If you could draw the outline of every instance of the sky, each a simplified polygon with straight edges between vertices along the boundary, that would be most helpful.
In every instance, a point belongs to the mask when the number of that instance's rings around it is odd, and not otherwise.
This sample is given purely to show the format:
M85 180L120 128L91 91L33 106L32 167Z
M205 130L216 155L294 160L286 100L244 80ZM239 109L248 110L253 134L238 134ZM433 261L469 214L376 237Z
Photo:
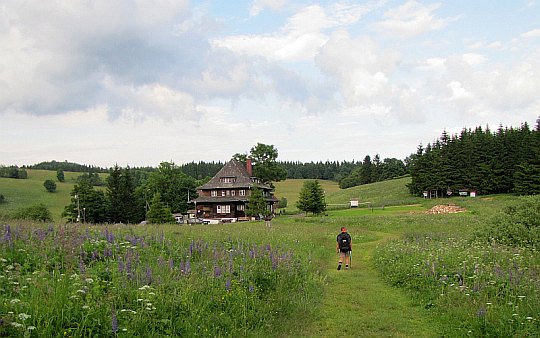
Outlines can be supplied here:
M227 161L236 153L247 154L256 143L272 144L279 152L278 161L362 161L365 156L404 159L419 147L435 141L444 131L454 135L464 128L487 127L518 127L525 122L534 127L540 115L540 0L410 1L347 1L257 0L250 1L100 0L1 0L0 11L0 164L23 166L53 160L107 167L158 166L162 161L177 163Z

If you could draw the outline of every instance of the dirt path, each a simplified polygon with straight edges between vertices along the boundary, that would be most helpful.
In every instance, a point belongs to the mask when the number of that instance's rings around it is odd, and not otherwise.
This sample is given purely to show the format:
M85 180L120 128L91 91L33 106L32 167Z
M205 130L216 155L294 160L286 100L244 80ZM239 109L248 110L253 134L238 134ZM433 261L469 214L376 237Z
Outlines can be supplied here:
M396 236L387 233L377 232L378 240L364 243L353 243L352 269L345 271L337 271L337 258L331 250L326 258L328 269L328 281L322 302L321 313L314 319L314 326L304 329L302 335L312 337L437 337L423 310L412 305L410 298L401 291L384 283L373 264L373 255L377 244L390 239Z

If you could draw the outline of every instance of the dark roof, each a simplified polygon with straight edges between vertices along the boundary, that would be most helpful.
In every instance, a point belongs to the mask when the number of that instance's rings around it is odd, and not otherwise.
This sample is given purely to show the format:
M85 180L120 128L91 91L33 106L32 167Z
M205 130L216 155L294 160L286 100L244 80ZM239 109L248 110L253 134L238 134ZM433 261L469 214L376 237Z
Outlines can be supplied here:
M256 187L265 190L272 190L271 187L262 183L258 183L256 178L250 176L244 164L236 160L232 159L224 165L224 167L207 183L197 188L197 190L224 189L239 188L237 189L243 188L250 189L248 188ZM226 183L221 180L224 178L232 178L234 182Z
M194 200L198 203L206 203L204 202L211 203L219 203L240 202L248 202L249 198L250 197L244 196L241 197L237 196L224 196L226 197L221 196L217 197L205 196L201 196ZM269 202L278 202L277 198L273 197L266 197L265 199Z

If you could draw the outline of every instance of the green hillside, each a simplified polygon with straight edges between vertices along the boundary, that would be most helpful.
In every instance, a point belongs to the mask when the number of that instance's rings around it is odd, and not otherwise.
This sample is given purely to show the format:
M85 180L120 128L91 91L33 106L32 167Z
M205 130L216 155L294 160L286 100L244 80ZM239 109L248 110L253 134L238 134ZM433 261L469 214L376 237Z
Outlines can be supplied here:
M337 182L321 180L319 182L323 188L326 194L326 201L328 205L328 209L336 209L348 207L351 199L358 199L361 207L366 205L367 201L374 207L414 204L421 203L424 199L410 194L406 185L411 181L410 177L389 180L345 189L340 189ZM288 202L287 210L292 211L296 210L296 203L303 184L306 180L300 179L289 179L284 181L275 183L275 194L277 198L286 197Z
M22 179L0 178L0 194L4 195L6 202L0 205L0 216L5 215L21 207L25 207L39 203L43 203L51 211L54 221L59 221L61 218L61 214L65 206L69 204L70 200L70 193L74 187L76 178L83 173L64 172L65 178L65 182L57 182L56 171L38 170L27 169L28 179ZM56 192L50 193L45 190L43 184L46 179L55 180L57 187Z
M275 183L275 196L279 199L285 197L287 200L287 210L296 210L296 203L298 200L299 193L306 179L288 179L287 180ZM318 180L321 185L327 196L335 193L339 191L340 189L337 182L322 180Z
M410 176L396 179L348 188L349 189L338 190L327 195L326 200L328 204L349 204L350 199L357 199L361 203L370 202L373 206L414 204L419 203L423 200L423 198L412 196L406 186L411 180Z

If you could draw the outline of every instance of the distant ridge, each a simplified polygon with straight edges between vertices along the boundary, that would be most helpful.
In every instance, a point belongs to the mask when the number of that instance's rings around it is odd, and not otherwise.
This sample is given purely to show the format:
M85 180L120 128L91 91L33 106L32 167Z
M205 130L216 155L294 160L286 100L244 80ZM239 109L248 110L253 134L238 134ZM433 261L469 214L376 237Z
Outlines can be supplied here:
M34 165L24 166L24 168L30 169L34 169L55 171L59 170L74 172L101 172L103 173L108 172L108 168L102 168L97 166L81 164L66 161L62 162L57 161L53 160L51 161L41 162Z

